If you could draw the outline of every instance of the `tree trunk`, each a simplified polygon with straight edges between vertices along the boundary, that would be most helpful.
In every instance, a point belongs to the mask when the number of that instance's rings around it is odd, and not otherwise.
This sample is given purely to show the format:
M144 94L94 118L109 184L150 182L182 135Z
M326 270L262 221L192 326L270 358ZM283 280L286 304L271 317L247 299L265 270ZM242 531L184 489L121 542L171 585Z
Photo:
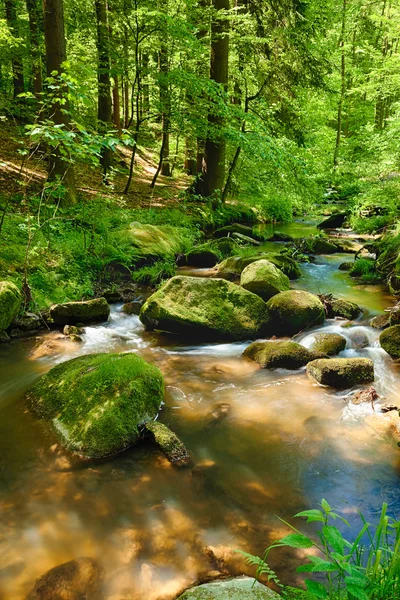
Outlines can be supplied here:
M149 77L149 73L148 75L149 67L149 56L147 53L143 53L142 60L142 79L143 81L142 86L143 100L142 104L143 110L143 116L147 117L150 111L150 100Z
M18 56L19 50L17 50L17 55L14 55L12 59L13 89L14 100L18 97L18 95L24 92L24 79L22 58ZM18 22L16 4L16 0L5 0L5 10L7 23L14 37L18 37Z
M339 156L342 132L342 123L343 107L346 90L346 67L345 46L346 20L347 0L343 0L342 11L342 20L340 37L341 59L341 88L338 106L336 140L333 161L334 170L337 167Z
M111 84L110 75L109 40L108 11L107 0L95 0L97 21L97 38L98 60L98 126L101 133L105 134L112 119ZM106 178L108 169L110 164L111 152L109 148L103 148L100 161L103 169L104 180Z
M121 129L121 119L120 108L119 85L119 80L118 75L115 74L113 80L114 78L113 93L113 122L119 131Z
M61 73L62 65L66 60L66 44L64 28L64 21L63 0L43 0L44 16L44 28L46 52L46 66L48 77L54 72ZM67 193L63 200L63 204L73 204L76 200L76 193L73 168L71 164L63 158L57 148L52 154L50 158L49 169L49 180L59 180L65 188ZM56 125L64 125L67 129L69 126L68 102L64 102L62 106L56 99L52 107L51 117ZM60 99L63 95L65 100L65 90L60 90Z
M30 39L30 45L32 65L32 70L33 90L35 95L39 100L43 87L43 81L42 70L43 68L41 50L41 43L43 32L43 4L38 0L26 0L26 3L29 17Z
M168 79L168 62L167 45L163 43L160 50L159 57L160 85L160 100L162 115L162 149L163 147L162 159L161 174L165 176L171 176L170 162L169 158L170 152L169 136L170 120L170 112L171 108L170 103L170 97Z
M185 139L185 159L184 168L185 172L189 175L196 175L197 171L196 148L194 141L191 137L187 136Z

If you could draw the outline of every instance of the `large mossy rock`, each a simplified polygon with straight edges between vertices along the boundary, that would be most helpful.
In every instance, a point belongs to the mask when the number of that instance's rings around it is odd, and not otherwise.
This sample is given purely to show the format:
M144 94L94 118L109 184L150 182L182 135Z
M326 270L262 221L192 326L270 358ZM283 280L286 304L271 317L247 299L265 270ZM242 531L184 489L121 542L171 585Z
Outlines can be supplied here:
M311 351L296 342L290 341L267 341L265 342L256 342L250 345L244 352L244 356L258 363L264 368L284 368L290 370L295 370L301 368L322 355Z
M260 253L249 257L233 256L226 259L217 265L216 270L217 276L230 280L238 279L245 268L254 262L261 260L267 260L273 264L278 268L291 280L301 278L301 271L297 262L288 256L277 253Z
M345 338L339 334L333 333L316 333L311 348L315 352L316 352L330 356L334 356L338 354L345 349L347 343Z
M328 314L329 318L339 317L347 319L352 320L356 318L360 315L362 311L360 307L356 303L348 301L341 299L334 299L330 304Z
M239 245L231 238L224 237L196 246L185 255L185 262L187 265L199 267L212 267L214 266L225 257L229 256L239 250Z
M92 558L80 558L62 564L51 569L36 580L34 587L28 595L27 600L99 600L101 592L103 577L103 570Z
M340 389L345 388L349 388L355 385L374 382L374 366L372 360L365 358L333 358L331 359L318 359L307 364L307 373L320 384Z
M293 335L309 327L321 324L325 321L325 311L323 305L318 297L308 292L299 290L291 290L282 292L272 297L267 303L268 310L270 314L271 322L271 331L277 335Z
M15 284L9 281L0 281L0 332L8 328L11 324L17 315L21 306L22 298L20 291Z
M260 260L250 264L241 272L240 285L245 289L256 294L265 300L267 300L276 294L290 289L289 278L279 269L272 263L267 260Z
M65 447L86 457L93 458L100 458L116 454L138 441L143 425L157 416L164 394L163 378L159 370L134 354L101 354L82 356L55 366L36 383L27 394L30 407L38 415L51 424L58 438Z
M238 578L227 580L221 580L199 585L188 590L179 596L178 600L256 600L279 600L281 597L275 592L249 577L236 577Z
M400 325L395 325L389 327L382 332L380 336L379 341L381 346L391 357L396 358L400 358Z
M140 319L148 329L159 330L181 335L187 338L243 340L259 337L267 331L269 320L266 304L261 298L223 279L176 276L169 280L147 299L141 310Z
M184 228L167 225L158 226L136 222L132 222L124 234L136 249L139 256L145 258L172 258L182 253L186 252L191 241L188 236L188 231Z
M107 320L110 313L110 307L105 298L100 298L91 300L79 302L70 302L62 304L55 304L50 307L50 317L55 324L66 325L73 325L79 323L87 323Z

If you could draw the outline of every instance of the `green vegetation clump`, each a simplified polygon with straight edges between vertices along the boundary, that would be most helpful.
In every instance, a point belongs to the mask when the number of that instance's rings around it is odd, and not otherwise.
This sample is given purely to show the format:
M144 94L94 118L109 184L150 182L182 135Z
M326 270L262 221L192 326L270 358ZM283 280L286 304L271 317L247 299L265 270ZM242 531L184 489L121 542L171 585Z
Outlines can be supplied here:
M163 377L157 368L147 363L136 354L98 354L79 357L55 366L36 383L27 394L29 405L36 414L51 424L55 434L66 448L89 458L100 458L116 454L133 444L140 438L142 425L156 417L163 399L164 391Z
M307 350L304 346L292 341L268 341L266 342L256 342L252 344L244 351L243 355L259 364L264 368L282 368L291 370L295 370L304 366L309 362L316 359L321 354Z
M377 264L375 260L364 258L358 258L353 264L349 271L350 275L354 277L359 277L363 283L375 283L381 281L382 277L377 271Z
M325 321L325 312L324 307L318 297L308 292L299 290L292 290L282 292L274 296L266 303L271 317L271 327L274 334L279 335L293 335L309 327L321 324Z
M139 222L132 222L126 231L127 240L131 242L140 258L173 258L179 254L185 254L193 243L193 235L190 235L190 230L181 227L177 227L169 225L161 225L143 224Z
M16 285L9 281L0 281L0 332L8 328L18 314L22 301L22 297L20 292Z

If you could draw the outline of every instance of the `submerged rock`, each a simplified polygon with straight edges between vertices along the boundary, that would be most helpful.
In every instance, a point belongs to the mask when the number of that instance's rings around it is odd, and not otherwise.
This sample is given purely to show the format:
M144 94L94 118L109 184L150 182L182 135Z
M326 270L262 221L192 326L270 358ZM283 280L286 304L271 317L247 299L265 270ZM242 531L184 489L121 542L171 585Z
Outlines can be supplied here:
M225 280L195 277L176 276L165 283L144 303L139 318L148 329L159 330L182 335L186 337L205 339L227 339L234 340L249 339L259 337L267 331L269 320L268 312L265 302L257 296Z
M42 326L42 323L39 317L35 314L30 312L25 312L22 316L18 317L13 321L12 326L24 332L28 332L36 330Z
M78 357L55 366L36 383L27 394L30 407L38 415L51 424L56 435L62 444L70 450L90 458L100 458L116 454L133 444L140 438L142 425L156 417L164 395L164 387L163 378L159 370L134 354L97 354Z
M333 358L331 359L320 359L310 362L307 366L307 373L316 380L320 384L336 388L349 388L357 384L369 383L374 381L374 366L372 360L365 358Z
M382 332L379 339L380 344L383 349L393 358L400 358L400 325L395 325L389 327Z
M55 324L66 325L74 325L80 323L87 323L107 320L110 313L110 308L105 298L99 298L91 300L79 302L70 302L62 304L56 304L51 306L50 311L50 317Z
M28 595L27 600L98 600L100 597L103 578L103 569L91 558L79 558L60 565L53 568L37 579L33 589Z
M339 334L331 333L317 333L312 344L311 349L316 352L330 356L334 356L338 354L345 349L346 345L346 339Z
M283 368L291 370L299 369L318 357L318 354L309 350L303 346L293 341L267 341L265 342L256 342L252 344L244 351L243 355L259 364L265 368Z
M21 306L22 298L20 291L15 284L9 281L0 281L0 331L7 329L11 324L17 315Z
M146 424L145 427L146 431L150 434L154 442L158 445L170 462L179 466L187 466L190 462L190 456L185 446L175 433L170 430L167 426L157 421L153 421Z
M282 292L274 296L268 301L267 305L271 320L271 330L277 335L293 335L309 327L321 324L325 321L325 311L323 305L317 296L305 291L297 290L291 290Z
M371 387L359 391L354 394L351 400L352 403L358 405L367 402L373 406L375 400L379 400L379 396L375 388L371 386Z
M272 263L267 260L259 260L248 265L241 274L240 285L245 289L256 294L265 300L267 300L278 293L290 289L289 278L279 269Z
M84 332L84 328L71 325L66 325L63 330L63 334L68 337L72 341L79 342L83 341L81 336Z
M275 231L271 237L269 237L267 241L272 242L290 242L294 241L294 239L291 235L277 231Z
M228 580L219 580L197 586L190 589L183 593L177 600L244 600L247 598L254 600L279 600L281 597L275 592L258 582L253 578L243 576Z

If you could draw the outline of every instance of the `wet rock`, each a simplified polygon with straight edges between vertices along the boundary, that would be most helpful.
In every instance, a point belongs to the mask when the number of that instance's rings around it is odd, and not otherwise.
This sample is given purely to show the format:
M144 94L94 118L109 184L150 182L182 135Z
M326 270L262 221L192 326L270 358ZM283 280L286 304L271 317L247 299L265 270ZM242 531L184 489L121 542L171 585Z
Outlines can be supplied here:
M0 331L7 329L11 324L17 315L21 306L22 300L22 296L19 290L15 284L9 281L0 281Z
M63 334L66 336L71 336L75 335L79 336L83 334L84 333L84 329L85 328L76 326L70 325L66 325L63 329Z
M267 241L272 242L290 242L294 241L294 240L293 236L281 232L275 231L273 235L269 237Z
M323 302L326 312L328 318L334 318L338 317L350 320L357 318L362 312L361 308L355 303L341 299L338 299L329 294L330 295L320 295L319 298Z
M389 312L385 312L385 313L378 315L371 319L370 323L370 326L376 329L385 329L390 326L390 316Z
M360 327L357 327L348 329L348 335L350 336L353 347L359 349L369 347L370 343L369 339L365 331Z
M339 334L333 333L316 333L315 336L314 341L311 347L313 351L330 356L334 356L338 354L345 349L346 345L346 339Z
M165 331L187 337L202 339L222 339L239 340L260 337L268 328L269 319L267 307L263 300L257 296L225 280L195 277L188 277L176 276L165 283L144 303L139 318L148 329Z
M347 213L337 213L330 216L321 223L317 225L317 228L322 230L325 229L332 229L341 228L343 225L347 217Z
M223 237L227 237L225 236L230 235L233 233L238 233L247 236L253 236L253 229L252 227L237 223L233 223L233 224L225 226L216 230L214 233L214 237L218 238Z
M261 245L262 242L259 241L247 235L241 234L243 233L233 232L232 237L236 239L240 242L251 245Z
M338 247L332 242L327 239L321 237L317 237L313 238L306 238L296 239L294 243L298 249L302 252L306 254L331 254L335 253L339 251Z
M393 411L398 411L399 409L396 405L390 404L385 404L381 406L381 412L383 413L387 413Z
M179 596L178 600L243 600L247 598L254 600L279 600L280 596L275 592L258 582L253 578L245 576L227 580L220 580L207 583L191 588Z
M125 303L122 308L122 312L123 312L129 315L139 315L141 308L143 303L139 301L134 301L126 303Z
M79 357L56 365L33 386L27 395L30 408L39 416L51 425L56 436L65 447L72 451L89 458L99 458L115 455L139 440L143 424L154 419L157 415L164 395L164 385L162 376L159 370L134 354L98 354Z
M107 289L102 292L102 296L106 299L108 303L116 303L122 301L122 295L120 291L116 289Z
M318 297L308 292L299 290L291 290L282 292L272 297L267 303L267 307L270 314L271 322L271 331L277 335L293 335L309 327L321 324L325 321L325 312L324 307Z
M244 351L243 355L259 364L264 368L283 368L291 370L295 370L301 368L311 361L316 359L320 354L312 352L303 346L293 341L268 341L266 342L256 342L252 344Z
M310 362L307 366L307 373L320 384L336 388L349 388L357 384L369 383L374 380L374 366L372 360L365 358L334 358L330 359L320 359Z
M190 462L190 456L185 446L175 433L170 430L167 426L157 421L149 422L145 425L145 429L150 435L153 440L160 448L170 462L178 466L187 466Z
M380 336L379 341L381 346L391 357L396 359L400 358L400 325L395 325L389 327L382 332Z
M371 404L373 406L375 400L379 400L379 396L374 387L371 387L361 390L355 393L352 398L351 403L358 405L366 402Z
M397 306L393 307L389 314L389 321L391 326L400 324L400 306L395 305Z
M70 302L62 304L57 304L50 307L50 317L55 324L66 325L72 325L80 323L87 323L107 320L110 313L110 308L105 298L100 298L91 300L79 302Z
M215 422L224 420L229 414L231 411L231 405L225 402L221 402L216 405L214 409L210 414L211 417L214 421Z
M27 600L100 600L103 577L103 571L96 561L90 558L79 558L55 567L37 579L33 589L28 595Z
M290 289L289 278L279 269L272 263L267 260L260 260L252 263L243 270L240 280L240 285L245 289L256 294L265 300L267 300L278 293Z
M212 267L216 265L220 260L221 256L217 249L213 248L211 244L203 244L205 245L198 246L194 248L188 253L186 255L186 264L191 266L200 267Z
M350 271L354 264L353 262L344 262L339 265L338 269L342 271Z
M239 278L241 273L247 266L256 261L263 259L267 260L273 264L278 268L291 280L298 279L301 275L301 271L296 261L289 257L279 253L260 253L250 257L233 256L226 259L216 266L216 276L231 280L235 280Z
M21 331L28 332L36 330L41 326L42 322L39 317L35 314L30 312L26 312L21 316L17 318L13 321L12 326Z

